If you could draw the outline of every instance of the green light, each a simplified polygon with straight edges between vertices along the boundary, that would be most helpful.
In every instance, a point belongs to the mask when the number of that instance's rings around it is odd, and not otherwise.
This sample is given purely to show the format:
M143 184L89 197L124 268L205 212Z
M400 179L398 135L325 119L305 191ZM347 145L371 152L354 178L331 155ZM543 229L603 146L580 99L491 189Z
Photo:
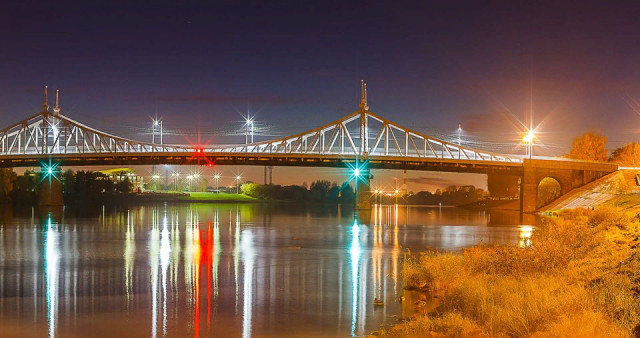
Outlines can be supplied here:
M356 181L361 180L367 181L369 169L368 168L368 161L361 162L356 159L355 163L348 163L346 164L349 170L350 174L349 181L356 180Z
M50 159L49 159L48 163L44 162L45 161L40 161L41 169L41 182L46 179L52 180L50 179L52 178L58 180L58 177L57 177L60 172L58 167L60 163L52 163Z

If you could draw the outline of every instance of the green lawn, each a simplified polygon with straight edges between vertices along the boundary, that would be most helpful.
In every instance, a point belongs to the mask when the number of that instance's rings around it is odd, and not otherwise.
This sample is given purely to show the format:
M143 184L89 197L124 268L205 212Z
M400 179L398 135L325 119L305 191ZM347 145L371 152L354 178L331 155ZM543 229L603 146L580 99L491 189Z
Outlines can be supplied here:
M191 192L185 199L197 201L252 201L256 200L255 198L242 194L223 193L207 192Z

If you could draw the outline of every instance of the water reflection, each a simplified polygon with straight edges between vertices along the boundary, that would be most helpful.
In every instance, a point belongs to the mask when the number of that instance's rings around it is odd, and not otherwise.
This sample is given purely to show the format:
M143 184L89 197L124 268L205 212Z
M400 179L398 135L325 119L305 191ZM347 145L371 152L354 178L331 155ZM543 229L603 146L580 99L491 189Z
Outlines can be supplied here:
M400 273L402 250L414 251L429 247L457 250L462 247L481 242L530 244L531 227L494 223L487 214L450 209L374 205L370 215L362 214L356 219L350 209L324 208L307 209L255 205L161 204L121 207L101 206L92 210L67 209L58 216L27 210L23 215L13 209L11 216L2 215L0 226L0 327L15 334L40 330L32 335L67 336L86 336L99 332L105 335L167 336L176 335L203 336L357 336L369 333L402 315L402 305L396 301L402 292ZM384 302L384 307L374 307L374 298Z
M358 293L360 284L359 279L359 267L361 250L360 237L360 227L356 218L351 228L352 238L350 250L350 256L352 275L352 312L351 335L355 337L358 305Z
M533 231L533 227L529 225L521 225L519 228L519 246L525 248L523 247L527 247L531 246L531 236Z
M58 271L59 257L58 252L59 248L59 234L57 234L50 215L48 216L46 225L45 248L46 248L44 260L45 264L46 278L46 293L47 305L48 331L49 337L54 337L56 330L57 313L58 307Z

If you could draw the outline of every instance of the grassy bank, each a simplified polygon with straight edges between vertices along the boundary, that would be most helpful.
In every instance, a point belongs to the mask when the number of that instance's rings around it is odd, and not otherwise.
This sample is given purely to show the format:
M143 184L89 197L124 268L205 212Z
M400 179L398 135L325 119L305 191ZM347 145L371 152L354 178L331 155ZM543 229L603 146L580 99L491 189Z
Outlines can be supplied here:
M224 193L202 192L192 192L184 198L191 201L230 201L239 202L256 201L256 199L252 197L242 194Z
M529 246L488 246L469 248L460 253L443 253L431 252L406 258L403 269L404 286L408 288L419 289L438 299L439 304L435 311L417 316L412 320L380 333L384 337L627 337L637 333L640 319L640 224L637 218L613 208L603 208L593 211L581 209L561 212L558 217L545 219L533 232Z
M161 192L151 192L133 195L130 198L135 200L152 201L191 202L253 202L258 201L257 199L243 194L226 193L204 192L186 192L165 191Z

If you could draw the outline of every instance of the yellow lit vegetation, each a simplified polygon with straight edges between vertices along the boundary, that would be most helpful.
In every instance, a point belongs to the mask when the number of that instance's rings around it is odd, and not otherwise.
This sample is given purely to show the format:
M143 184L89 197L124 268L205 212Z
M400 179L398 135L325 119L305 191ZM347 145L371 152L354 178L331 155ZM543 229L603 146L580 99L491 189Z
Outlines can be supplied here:
M595 211L580 209L561 212L558 217L544 219L531 236L531 246L522 248L517 246L484 246L469 248L460 253L446 253L430 252L405 259L403 271L405 288L422 290L436 298L439 304L434 312L418 315L411 320L379 333L385 337L627 337L638 334L640 319L640 222L637 218L624 214L617 209L604 207Z

